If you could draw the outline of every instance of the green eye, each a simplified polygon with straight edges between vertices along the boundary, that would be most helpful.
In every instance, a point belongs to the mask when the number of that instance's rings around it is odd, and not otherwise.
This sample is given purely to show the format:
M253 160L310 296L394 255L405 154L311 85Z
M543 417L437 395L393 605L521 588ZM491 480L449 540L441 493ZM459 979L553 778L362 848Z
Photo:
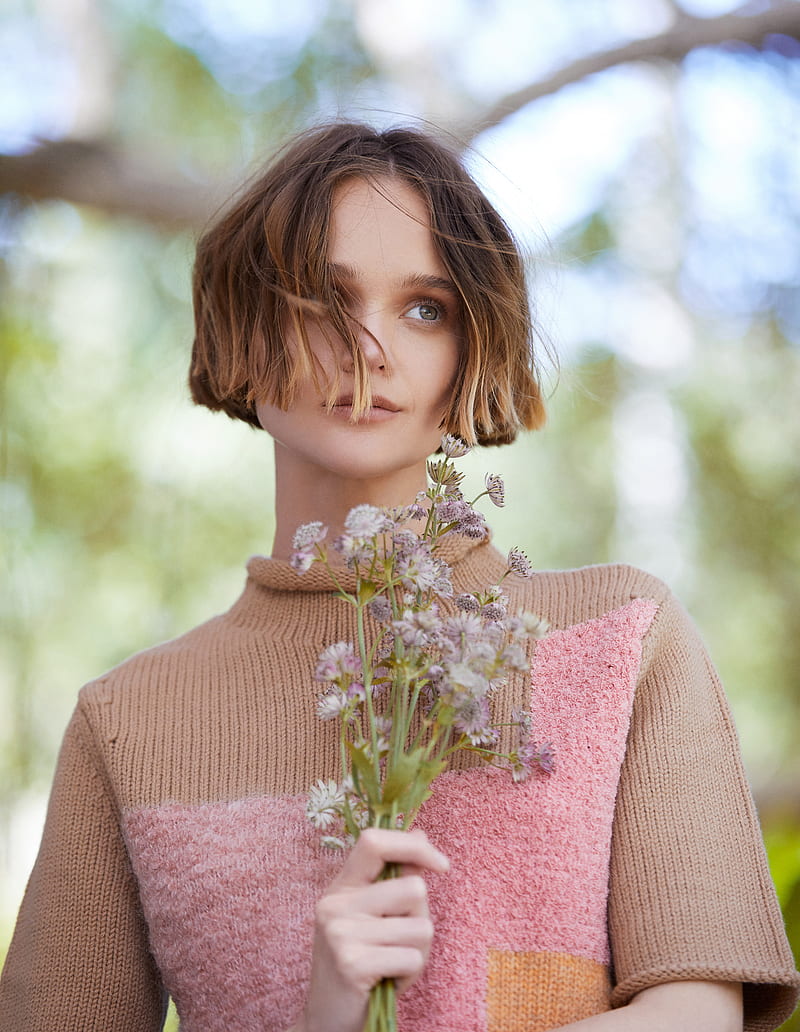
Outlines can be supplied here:
M420 318L425 321L436 321L439 317L439 311L436 306L429 304L421 304L417 306Z

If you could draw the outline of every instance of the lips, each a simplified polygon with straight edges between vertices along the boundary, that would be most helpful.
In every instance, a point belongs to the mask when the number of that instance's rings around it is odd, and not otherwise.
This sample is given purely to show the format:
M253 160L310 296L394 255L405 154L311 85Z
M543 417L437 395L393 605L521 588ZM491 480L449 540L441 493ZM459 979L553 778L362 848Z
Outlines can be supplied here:
M393 413L400 411L400 407L384 397L379 395L372 395L370 410L382 410ZM334 408L352 408L353 402L353 395L342 395L335 403Z

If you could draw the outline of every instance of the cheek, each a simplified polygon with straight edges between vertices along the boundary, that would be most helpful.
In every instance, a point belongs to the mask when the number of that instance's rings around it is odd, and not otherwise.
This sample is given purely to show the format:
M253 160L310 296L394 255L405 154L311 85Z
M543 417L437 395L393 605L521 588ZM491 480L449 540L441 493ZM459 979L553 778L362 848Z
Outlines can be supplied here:
M280 409L273 405L266 402L256 402L256 413L260 426L269 434L274 437L280 424L280 416L286 415Z
M342 350L344 346L328 324L324 320L308 317L304 320L305 338L305 348L302 344L299 328L294 326L290 320L286 325L283 336L283 343L287 353L294 358L305 351L309 361L323 377L330 377L336 368L341 366ZM305 379L311 379L310 374Z
M446 354L442 355L438 368L438 375L435 380L441 385L440 396L445 402L449 401L457 381L461 355L461 343L457 340L453 340Z

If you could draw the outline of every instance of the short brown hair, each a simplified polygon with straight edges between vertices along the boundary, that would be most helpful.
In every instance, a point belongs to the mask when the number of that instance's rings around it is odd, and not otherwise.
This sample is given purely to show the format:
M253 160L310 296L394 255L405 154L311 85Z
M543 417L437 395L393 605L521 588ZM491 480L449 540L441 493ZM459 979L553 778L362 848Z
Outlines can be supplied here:
M522 427L533 429L544 423L544 407L533 354L533 330L521 256L508 227L450 150L427 134L402 127L380 132L362 124L336 123L306 132L290 143L199 241L192 283L196 327L189 381L193 400L259 427L255 404L263 399L286 410L301 376L317 375L304 320L318 317L348 344L354 359L355 412L369 404L369 374L352 323L331 281L327 258L329 225L334 191L345 179L399 178L410 185L426 202L436 249L460 296L460 360L442 429L475 444L510 443ZM292 326L299 345L290 351L284 344L287 326Z

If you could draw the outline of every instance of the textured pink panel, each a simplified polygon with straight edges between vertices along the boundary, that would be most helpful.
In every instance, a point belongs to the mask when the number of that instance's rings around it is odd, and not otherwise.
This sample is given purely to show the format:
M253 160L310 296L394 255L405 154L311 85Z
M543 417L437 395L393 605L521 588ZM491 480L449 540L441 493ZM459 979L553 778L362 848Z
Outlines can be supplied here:
M314 904L341 866L342 856L322 849L304 814L305 797L248 799L238 802L191 806L172 804L131 812L126 817L126 832L150 932L152 948L181 1016L181 1028L187 1032L281 1030L290 1027L302 1010L310 968Z
M638 600L597 620L555 632L538 644L532 672L533 739L553 742L557 756L557 772L516 786L500 771L483 769L442 775L417 824L452 858L449 875L437 878L430 900L437 927L436 947L423 979L401 1001L405 1027L445 1032L453 1028L484 1029L487 949L563 952L605 963L609 961L606 922L608 866L614 803L641 656L641 641L657 609L655 602ZM458 1023L450 1001L461 1000Z
M608 961L605 915L609 848L614 801L641 652L641 639L655 614L655 603L637 600L605 617L552 634L538 646L533 669L534 738L554 742L558 760L557 773L516 786L503 773L486 769L442 775L418 822L452 859L451 873L428 880L438 935L425 977L400 1001L403 1030L485 1032L486 949L549 950ZM301 1011L309 972L314 903L339 868L342 858L321 849L304 816L305 797L265 798L192 806L169 804L126 814L126 831L156 958L180 1010L184 1032L279 1030L289 1027Z

